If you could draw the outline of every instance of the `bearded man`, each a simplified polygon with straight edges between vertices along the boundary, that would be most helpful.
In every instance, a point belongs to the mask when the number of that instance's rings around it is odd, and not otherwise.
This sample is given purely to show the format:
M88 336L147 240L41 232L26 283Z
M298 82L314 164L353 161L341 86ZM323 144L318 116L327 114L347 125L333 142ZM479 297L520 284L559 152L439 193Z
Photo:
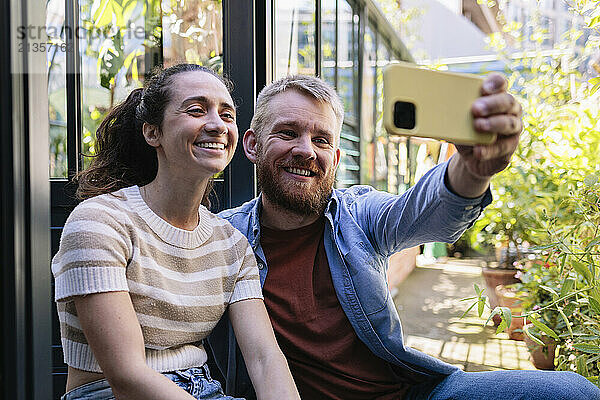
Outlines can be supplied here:
M474 222L491 199L489 183L492 176L506 167L517 146L522 125L520 105L506 91L506 80L498 75L492 75L483 82L482 95L472 106L475 128L480 131L498 133L497 142L487 146L458 146L458 153L447 162L433 168L414 186L401 196L378 191L366 185L334 190L335 171L340 161L339 143L343 117L343 106L334 89L318 78L307 76L286 77L267 86L258 96L255 115L243 139L246 156L256 165L260 195L242 206L222 212L220 216L228 220L247 237L256 254L265 302L280 346L286 357L302 398L311 400L328 399L587 399L600 398L600 391L583 377L570 372L504 371L468 373L404 345L400 321L386 282L388 257L402 249L433 241L454 242ZM228 320L224 318L208 340L215 360L225 378L226 393L252 400L255 396Z

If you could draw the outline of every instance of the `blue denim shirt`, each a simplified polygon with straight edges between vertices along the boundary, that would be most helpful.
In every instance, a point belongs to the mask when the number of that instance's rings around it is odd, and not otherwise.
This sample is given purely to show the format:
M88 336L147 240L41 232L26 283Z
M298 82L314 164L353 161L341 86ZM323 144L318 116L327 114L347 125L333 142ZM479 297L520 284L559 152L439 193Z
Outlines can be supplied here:
M403 249L429 242L454 242L479 216L483 208L492 201L489 189L479 198L465 199L450 192L445 183L446 162L430 170L417 184L400 196L378 191L368 186L356 186L346 189L334 189L325 211L326 222L324 234L324 244L335 290L341 306L358 336L374 354L396 366L401 373L398 378L410 384L450 374L455 371L455 367L404 345L400 320L388 288L386 275L389 256ZM250 383L229 322L222 320L208 340L217 364L226 378L226 394L253 397ZM260 241L260 224L261 198L258 197L236 208L223 211L219 215L227 220L247 237L256 255L262 285L268 273L268 267Z

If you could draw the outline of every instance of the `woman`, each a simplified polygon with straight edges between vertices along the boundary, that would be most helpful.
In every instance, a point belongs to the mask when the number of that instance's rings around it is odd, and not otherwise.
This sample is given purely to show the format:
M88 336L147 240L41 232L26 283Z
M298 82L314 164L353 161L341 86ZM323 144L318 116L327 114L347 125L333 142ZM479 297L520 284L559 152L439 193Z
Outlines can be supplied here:
M263 303L256 262L247 240L228 223L209 212L204 206L211 177L224 169L233 157L238 138L233 101L223 79L209 69L190 64L180 64L155 74L145 89L135 89L125 101L110 112L98 129L98 153L89 169L79 175L78 196L85 200L75 208L64 227L59 250L52 264L65 361L68 365L67 393L62 399L94 398L185 399L232 399L224 395L218 382L211 379L206 363L207 355L202 343L227 309L259 399L299 399L286 361L277 344Z

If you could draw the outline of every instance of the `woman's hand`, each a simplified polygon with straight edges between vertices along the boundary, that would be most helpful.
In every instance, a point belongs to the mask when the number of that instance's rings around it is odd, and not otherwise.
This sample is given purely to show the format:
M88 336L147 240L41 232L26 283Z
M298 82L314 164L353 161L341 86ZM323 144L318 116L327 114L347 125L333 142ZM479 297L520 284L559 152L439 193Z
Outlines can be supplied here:
M262 400L269 399L279 400L300 399L286 360L278 345L263 301L259 299L249 299L230 304L229 313L231 322L252 382L255 388L258 399Z
M187 400L194 398L186 392L165 376L150 368L146 363L144 342L142 332L128 292L108 292L76 297L74 301L80 323L86 338L97 360L117 399L176 399Z

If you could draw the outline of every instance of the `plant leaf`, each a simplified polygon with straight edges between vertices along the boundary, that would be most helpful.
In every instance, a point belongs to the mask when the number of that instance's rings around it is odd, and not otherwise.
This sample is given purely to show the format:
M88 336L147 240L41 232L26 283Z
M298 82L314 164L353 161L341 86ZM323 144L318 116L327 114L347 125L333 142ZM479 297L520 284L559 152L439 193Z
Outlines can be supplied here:
M528 337L536 343L540 345L545 346L546 344L532 333L533 332L530 332L528 324L523 327L523 330Z
M571 324L568 319L564 313L562 309L559 309L559 313L561 317L564 321L568 330L569 334L571 338L573 337L573 333L572 329Z
M557 340L559 340L558 336L553 330L533 316L529 316L528 319L536 328L545 333L549 336Z
M506 324L508 328L511 324L512 318L512 313L509 307L500 307L502 315L501 313L502 320L503 319L506 323Z
M575 343L577 344L573 344L573 349L574 348L581 351L585 353L594 354L600 354L600 346L584 343Z
M594 239L587 244L585 249L586 249L587 252L591 247L598 245L600 245L600 237Z
M583 376L587 376L589 374L587 366L587 357L585 356L578 356L576 360L576 363L577 373Z
M472 304L471 304L467 310L461 315L460 319L464 318L469 312L470 310L474 308L474 306L478 303L476 302Z
M94 2L95 9L92 9L93 15L92 17L95 25L100 28L105 26L111 23L113 15L113 5L114 1L108 0L101 0Z
M593 297L589 297L588 299L589 301L589 305L592 310L595 313L599 315L600 315L600 302L599 302L595 299Z
M548 249L556 247L558 245L558 241L557 243L552 243L544 245L535 246L531 248L534 251L536 251Z
M496 331L496 335L497 334L501 332L502 332L507 329L508 326L507 325L505 320L503 318L502 320L498 327Z
M542 289L546 290L548 292L557 297L559 297L558 293L552 288L549 287L544 285L542 285L538 286Z
M577 273L581 275L589 284L592 280L592 276L590 271L588 267L583 263L575 259L571 260L571 264Z
M566 277L563 282L559 297L562 297L569 293L572 289L574 287L575 281L574 279L567 277Z
M478 301L478 315L481 319L481 317L483 314L486 302L486 296L482 296Z
M486 321L484 325L484 326L488 324L493 317L493 316L502 314L501 313L501 311L500 307L495 307L492 311L490 315Z
M568 317L571 316L577 307L578 305L576 302L572 301L568 303L563 309L564 314Z

